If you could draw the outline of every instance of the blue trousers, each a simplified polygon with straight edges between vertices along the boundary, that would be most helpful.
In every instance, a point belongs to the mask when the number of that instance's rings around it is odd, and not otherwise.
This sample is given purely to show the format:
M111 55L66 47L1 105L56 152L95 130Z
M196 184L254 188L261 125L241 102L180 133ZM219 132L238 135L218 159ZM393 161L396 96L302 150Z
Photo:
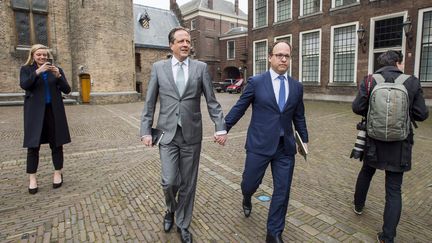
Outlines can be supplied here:
M283 153L283 140L281 139L275 154L271 156L256 154L250 151L247 151L244 171L241 185L242 191L244 197L251 197L256 191L261 183L268 165L271 164L271 168L273 180L273 193L270 205L267 222L267 233L271 235L282 234L285 226L285 219L287 211L291 185L295 161L294 155L287 155Z
M401 189L403 178L403 172L397 172L385 171L386 175L385 180L385 189L386 193L385 200L385 206L383 218L382 239L386 242L393 242L393 239L396 235L396 229L399 222L402 208ZM375 168L369 166L365 163L363 163L363 166L360 171L357 180L355 192L354 197L354 204L358 206L364 206L366 199L370 183L376 170Z

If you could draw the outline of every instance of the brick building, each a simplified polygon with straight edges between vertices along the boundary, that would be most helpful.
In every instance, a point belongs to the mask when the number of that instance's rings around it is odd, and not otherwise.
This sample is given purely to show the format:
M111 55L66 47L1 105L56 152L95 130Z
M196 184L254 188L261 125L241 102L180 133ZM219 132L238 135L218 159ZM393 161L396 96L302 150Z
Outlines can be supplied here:
M239 9L238 0L231 2L223 0L192 0L176 9L176 0L171 0L171 10L175 12L180 20L182 26L189 28L191 31L192 45L194 49L193 57L208 64L210 74L216 82L225 78L237 78L246 66L246 60L247 54L245 41L247 40L245 28L247 27L247 15ZM229 45L231 49L227 52L227 45ZM228 54L235 53L234 58ZM231 40L228 44L227 39Z
M26 60L30 46L36 43L45 44L50 48L54 56L55 64L63 68L68 80L72 87L73 97L79 99L80 86L79 81L79 73L84 72L90 73L92 79L91 96L91 103L106 103L136 101L139 97L135 89L134 50L134 35L132 22L133 16L133 10L132 1L128 0L111 1L107 0L91 1L58 0L54 1L42 0L9 0L0 2L0 64L0 101L16 99L22 100L23 92L19 86L19 68Z
M275 40L284 39L293 44L292 63L291 71L292 76L302 81L305 87L305 97L317 99L351 101L357 90L357 85L367 73L371 73L378 68L375 61L377 56L389 49L402 51L405 57L405 73L416 75L421 81L429 106L432 95L432 2L428 0L411 1L395 0L304 0L297 1L288 0L248 0L249 38L249 56L247 65L252 75L268 70L267 52L269 47Z

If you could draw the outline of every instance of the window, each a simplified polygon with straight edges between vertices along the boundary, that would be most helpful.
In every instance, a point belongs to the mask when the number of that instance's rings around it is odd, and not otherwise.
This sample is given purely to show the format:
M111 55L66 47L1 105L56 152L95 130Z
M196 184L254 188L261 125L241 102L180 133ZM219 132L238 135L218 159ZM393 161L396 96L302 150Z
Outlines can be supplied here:
M204 47L205 51L206 49L205 56L210 57L214 57L215 55L215 45L216 41L214 37L207 37L206 36L204 44L205 43Z
M254 43L254 75L262 73L266 71L267 71L267 41L265 40L263 41L258 41Z
M356 40L357 42L356 33L356 25L334 28L333 39L333 48L332 52L333 64L329 66L333 67L332 74L332 78L333 82L343 82L348 83L355 82L355 72Z
M424 13L423 14L422 28L421 39L421 44L420 65L419 80L422 82L432 82L432 10Z
M320 11L321 11L321 0L303 0L301 5L302 11L302 15L306 15L316 13Z
M191 30L195 30L196 28L196 20L194 19L192 19L190 23L191 24L190 28Z
M255 27L261 27L266 25L267 23L267 0L255 0Z
M345 5L349 5L357 2L360 0L333 0L332 3L333 1L333 5L331 6L336 7L340 7Z
M403 16L392 18L376 21L375 26L374 47L375 49L380 48L399 47L400 49L402 45L403 27Z
M276 7L277 5L276 12L276 22L282 21L286 20L291 19L291 0L276 0L277 2Z
M230 29L232 29L236 27L236 23L230 23Z
M139 53L135 53L135 68L136 72L141 72L141 54Z
M17 46L25 46L27 47L37 43L42 44L48 46L47 20L48 10L48 0L13 0L11 1L15 16L15 22L17 37Z
M228 61L230 59L234 59L235 57L235 41L227 41L227 57Z
M313 31L315 32L303 33L301 35L301 78L302 82L319 82L320 60L320 31Z

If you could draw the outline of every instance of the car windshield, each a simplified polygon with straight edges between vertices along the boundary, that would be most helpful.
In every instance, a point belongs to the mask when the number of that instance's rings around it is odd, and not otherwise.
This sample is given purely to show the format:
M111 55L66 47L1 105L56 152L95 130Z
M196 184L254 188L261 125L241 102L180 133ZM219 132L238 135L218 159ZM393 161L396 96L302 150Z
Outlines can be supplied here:
M237 86L241 86L241 85L243 81L244 80L240 80L234 84Z

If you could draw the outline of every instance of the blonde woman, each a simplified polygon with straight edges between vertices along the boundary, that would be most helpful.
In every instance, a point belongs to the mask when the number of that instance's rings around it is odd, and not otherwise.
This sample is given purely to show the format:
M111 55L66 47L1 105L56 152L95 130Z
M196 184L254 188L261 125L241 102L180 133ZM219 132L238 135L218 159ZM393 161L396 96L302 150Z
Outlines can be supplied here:
M62 69L56 66L52 62L52 56L48 48L44 45L36 44L31 47L26 63L21 67L20 74L20 87L25 90L24 111L24 141L23 146L27 148L27 167L26 171L29 175L29 185L28 190L30 194L34 194L38 192L38 188L36 176L39 160L39 150L41 144L49 143L52 153L52 158L54 166L53 184L53 188L58 188L62 186L63 180L62 172L63 164L63 145L71 141L61 92L68 94L71 90Z

